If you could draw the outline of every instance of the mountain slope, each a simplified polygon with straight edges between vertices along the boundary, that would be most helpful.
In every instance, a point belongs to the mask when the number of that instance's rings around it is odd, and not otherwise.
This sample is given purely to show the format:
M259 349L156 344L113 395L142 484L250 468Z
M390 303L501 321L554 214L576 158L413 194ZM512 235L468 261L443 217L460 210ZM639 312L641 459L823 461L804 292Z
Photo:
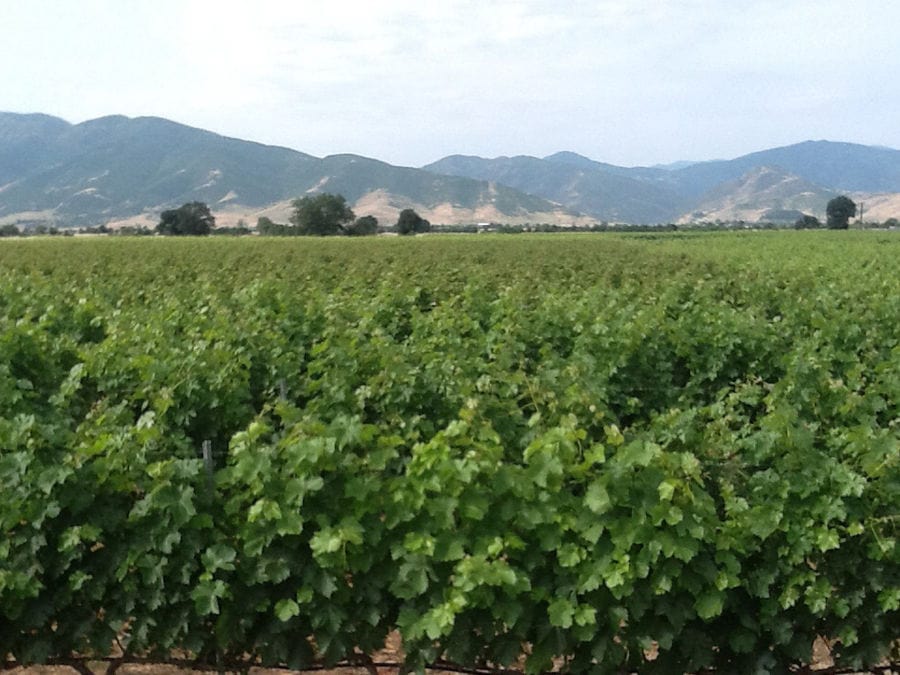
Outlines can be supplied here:
M896 150L855 144L824 141L807 141L802 143L760 151L729 160L721 160L699 163L671 172L673 178L681 193L699 195L727 180L735 180L752 169L768 166L775 166L816 184L830 187L837 191L900 192L900 151Z
M21 115L0 112L0 189L9 182L35 169L45 162L52 161L50 149L56 138L68 130L69 124L60 119L42 114Z
M405 168L351 155L338 155L321 159L296 151L226 137L159 118L106 117L75 125L47 116L6 114L0 117L0 218L15 222L15 214L31 214L21 219L37 218L65 225L98 224L142 215L152 221L162 209L198 199L214 208L251 213L311 192L326 191L343 193L351 204L376 191L391 195L404 204L430 207L447 204L470 212L487 205L507 219L527 219L532 212L570 222L574 216L543 198L522 194L511 188L460 177L439 176L417 169Z
M691 163L676 163L667 167L622 167L595 161L573 152L560 152L544 158L524 157L485 159L477 157L449 156L425 167L429 170L501 182L584 212L598 219L658 223L677 219L683 222L703 215L703 219L736 219L752 221L785 211L824 213L825 196L850 191L864 198L867 193L900 193L900 150L824 141L808 141L803 143L760 151L733 159ZM775 192L761 177L767 174L771 178L778 173L780 186ZM777 219L785 219L789 214L781 214Z
M560 203L571 209L586 213L596 219L618 222L652 223L665 221L682 208L684 203L680 196L662 183L644 180L638 172L632 178L626 170L590 160L574 153L559 153L544 159L529 156L505 157L490 159L457 155L446 157L423 168L433 172L493 181Z
M679 222L713 221L718 220L756 222L762 221L781 222L793 222L803 214L815 215L823 219L828 200L836 196L835 191L823 188L797 176L775 167L762 167L753 169L736 180L723 183L708 193L691 213L680 218Z
M158 118L110 116L74 125L48 115L0 113L0 224L39 222L58 225L94 225L112 222L155 224L161 210L196 200L208 203L225 224L262 215L284 220L295 197L322 191L342 193L360 214L371 212L390 222L402 208L414 208L437 224L478 221L576 223L595 221L662 223L682 219L784 219L800 211L821 214L829 194L848 193L873 205L872 216L890 211L900 190L900 150L812 140L730 159L655 167L623 167L596 161L572 152L561 152L541 158L527 156L486 158L452 155L420 169L399 167L356 155L333 155L322 159L289 149L235 139Z

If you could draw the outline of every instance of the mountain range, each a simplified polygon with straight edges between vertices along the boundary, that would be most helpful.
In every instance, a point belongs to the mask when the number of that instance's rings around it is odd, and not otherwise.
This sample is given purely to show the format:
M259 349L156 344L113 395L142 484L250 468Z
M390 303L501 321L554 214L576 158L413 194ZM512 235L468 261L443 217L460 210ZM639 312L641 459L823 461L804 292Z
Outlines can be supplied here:
M348 153L320 158L294 150L230 138L160 118L109 116L74 125L58 118L39 114L0 113L0 224L76 226L119 223L155 225L161 210L194 200L209 203L220 224L252 223L262 214L276 220L287 220L292 199L317 192L342 193L358 215L371 214L390 224L402 208L413 208L434 223L526 222L587 224L593 222L661 223L706 220L778 220L792 222L802 212L822 217L828 200L839 193L867 203L866 215L875 220L900 215L900 150L826 141L811 141L757 152L733 159L649 167L623 167L596 161L568 151L541 158L527 156L487 158L453 155L421 168L401 167Z
M418 169L394 166L376 160L353 155L337 155L319 158L297 151L229 138L159 118L106 117L74 125L49 116L0 113L0 218L4 222L43 222L77 225L124 222L156 224L160 210L194 200L208 203L220 222L265 215L286 220L292 199L320 191L341 193L352 205L364 200L379 217L394 216L405 207L446 214L448 218L523 219L537 215L556 220L576 217L558 205L508 187L463 177L441 176Z

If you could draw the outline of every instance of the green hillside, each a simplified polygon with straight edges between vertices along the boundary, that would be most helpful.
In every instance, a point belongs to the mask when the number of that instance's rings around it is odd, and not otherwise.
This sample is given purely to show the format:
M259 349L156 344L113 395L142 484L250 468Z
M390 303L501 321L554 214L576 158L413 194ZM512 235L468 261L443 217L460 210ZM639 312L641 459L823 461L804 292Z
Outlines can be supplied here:
M237 205L259 208L320 190L341 193L351 202L377 189L414 204L431 205L445 203L471 209L487 204L510 216L559 210L545 199L469 178L440 176L418 169L398 167L354 155L337 155L321 159L296 151L226 137L159 118L111 116L73 125L52 117L4 113L0 118L0 217L26 212L42 212L59 225L96 224L149 212L154 213L190 201L204 201L214 208Z
M603 165L581 157L576 163L569 157L562 161L525 156L490 159L453 155L426 166L429 171L498 182L528 193L541 196L598 219L617 222L654 223L665 221L681 210L683 200L669 187L611 171Z
M452 155L421 168L400 167L357 155L342 154L319 158L295 150L231 138L160 118L109 116L74 125L48 115L0 113L0 221L6 224L96 225L137 216L152 221L162 210L197 200L237 217L270 209L283 215L288 201L304 194L326 191L343 194L351 204L361 202L378 210L382 218L395 217L398 208L434 209L435 216L455 221L489 220L570 222L584 220L653 224L689 219L700 213L753 219L764 214L803 211L822 212L826 195L848 192L865 195L900 192L900 150L816 140L757 152L729 160L674 164L667 167L624 167L596 161L573 152L559 152L543 158L524 156L493 158ZM766 168L791 176L777 190L744 178Z
M803 143L756 152L733 159L691 163L676 163L667 168L653 167L623 167L596 161L572 152L560 152L541 159L528 156L488 158L453 155L426 166L429 170L461 176L501 182L526 192L547 198L598 219L656 223L687 217L696 212L726 211L715 204L740 203L745 211L761 213L771 209L788 210L803 207L819 212L824 210L823 195L849 191L869 193L900 192L900 150L826 141L808 141ZM745 177L767 167L797 178L786 186L796 191L783 190L777 196L764 184L757 194Z

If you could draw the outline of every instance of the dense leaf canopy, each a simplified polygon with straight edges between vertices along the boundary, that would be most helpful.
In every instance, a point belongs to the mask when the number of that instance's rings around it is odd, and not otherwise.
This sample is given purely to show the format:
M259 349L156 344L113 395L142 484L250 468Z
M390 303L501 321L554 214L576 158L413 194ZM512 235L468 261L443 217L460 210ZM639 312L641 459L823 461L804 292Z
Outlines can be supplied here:
M851 218L856 216L857 208L856 204L848 197L843 195L834 198L828 202L826 209L827 223L828 228L833 229L848 229L850 217Z
M162 212L159 223L156 228L157 232L164 235L208 235L215 225L215 219L206 203L195 201L184 204L180 207Z
M396 229L398 233L402 235L413 234L428 232L431 228L429 221L423 218L414 209L408 208L402 210L399 214Z
M258 665L313 666L374 654L396 630L409 670L442 659L466 666L522 667L529 673L774 673L803 672L817 638L826 638L838 666L851 673L900 655L900 567L898 489L900 482L900 241L893 232L784 232L779 233L410 237L276 241L268 238L3 240L0 250L0 661L4 666L84 657L164 658L177 653L207 669L242 671Z
M347 233L352 236L360 236L373 235L378 232L378 222L377 218L371 215L368 215L357 218L347 229Z
M354 220L355 216L353 212L347 205L344 196L325 193L312 196L307 196L293 201L293 213L290 219L291 224L299 230L301 234L323 236L340 234L344 233L346 225Z

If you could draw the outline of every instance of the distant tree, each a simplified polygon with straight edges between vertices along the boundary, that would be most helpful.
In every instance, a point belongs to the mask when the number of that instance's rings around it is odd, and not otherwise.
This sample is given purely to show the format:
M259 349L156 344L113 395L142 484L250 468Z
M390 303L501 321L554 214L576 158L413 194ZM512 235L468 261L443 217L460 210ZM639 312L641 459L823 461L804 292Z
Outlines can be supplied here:
M402 235L421 233L430 231L431 226L429 222L417 214L413 209L407 208L400 212L396 226L397 232Z
M378 222L377 218L371 215L367 215L358 218L350 225L347 228L347 234L351 236L360 236L373 235L378 232Z
M355 214L347 205L344 196L325 193L317 194L292 201L294 211L290 219L291 224L298 229L298 234L324 236L341 234L345 233L345 226L355 219Z
M251 232L249 228L245 226L236 226L232 227L218 227L212 230L210 234L214 236L242 236L249 235Z
M900 220L894 217L891 217L884 221L883 226L889 228L895 228L900 227Z
M146 236L152 234L151 230L145 226L126 225L119 228L114 233L119 236Z
M263 216L258 218L256 225L257 232L262 235L267 235L272 234L277 226L270 218Z
M215 219L206 203L196 201L184 204L180 207L162 212L159 224L156 227L156 231L163 235L174 235L178 236L189 235L208 235L215 225Z
M276 223L267 217L263 216L257 219L256 229L259 234L265 236L297 236L303 233L296 227L291 225Z
M821 228L821 222L814 216L805 214L794 223L794 229L816 229Z
M856 215L856 204L848 197L841 195L829 201L826 208L827 222L828 229L848 229L850 219Z
M13 224L6 224L1 226L0 227L0 237L19 236L21 233L18 227Z

